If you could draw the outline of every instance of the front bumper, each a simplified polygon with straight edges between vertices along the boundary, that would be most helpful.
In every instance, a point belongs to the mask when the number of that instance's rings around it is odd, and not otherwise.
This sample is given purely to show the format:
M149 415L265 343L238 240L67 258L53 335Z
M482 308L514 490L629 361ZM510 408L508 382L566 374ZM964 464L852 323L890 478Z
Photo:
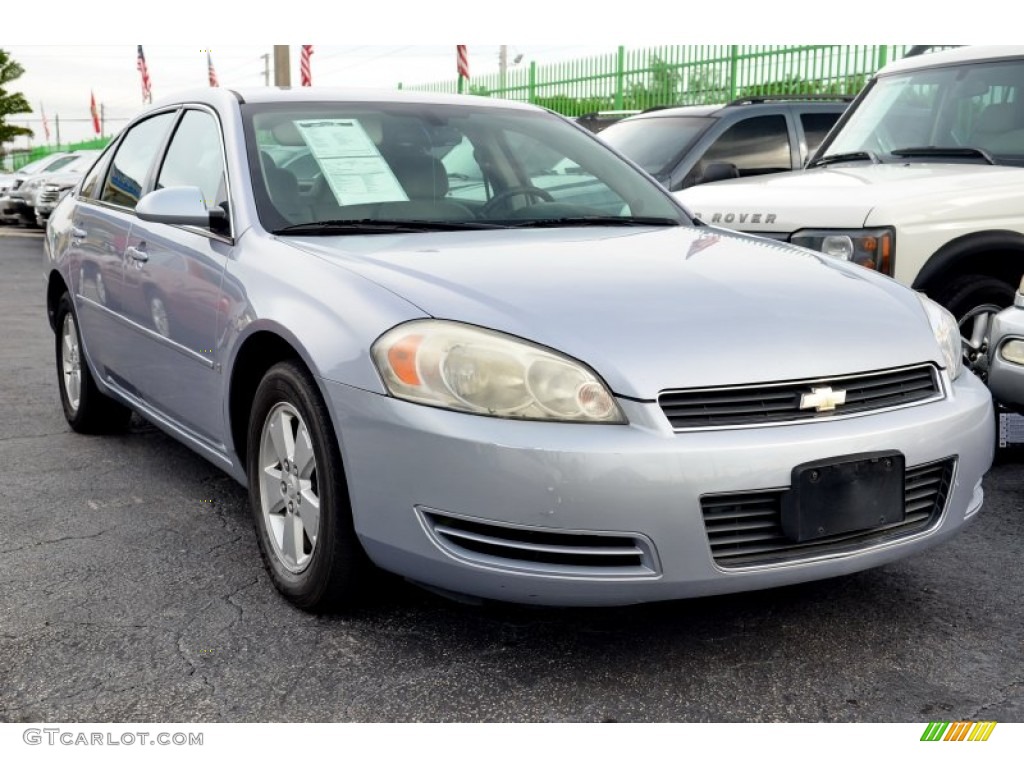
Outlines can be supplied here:
M19 196L8 196L0 198L0 217L16 220L34 220L35 216L34 211L30 204L23 198Z
M657 404L619 400L631 423L627 426L560 424L493 419L419 406L324 380L347 474L356 529L369 556L380 566L418 582L456 592L506 601L558 605L614 605L752 590L831 577L870 568L920 552L954 535L982 505L981 481L993 458L994 420L990 393L974 376L965 373L942 401L877 414L794 425L674 434ZM701 497L788 487L794 466L819 459L883 450L902 451L908 468L955 457L954 469L941 514L925 529L898 539L762 565L723 568L712 556L702 511ZM565 541L579 540L579 550L621 552L632 543L639 554L625 567L576 567L537 560L537 552L565 550ZM495 525L513 527L515 539L528 541L522 561L486 554ZM445 528L454 521L475 538L473 553L446 545Z

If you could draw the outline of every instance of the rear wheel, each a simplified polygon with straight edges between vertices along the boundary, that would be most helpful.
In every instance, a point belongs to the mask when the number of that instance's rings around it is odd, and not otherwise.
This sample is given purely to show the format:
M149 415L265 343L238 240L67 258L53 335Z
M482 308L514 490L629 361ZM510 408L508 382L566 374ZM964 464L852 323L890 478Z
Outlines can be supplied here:
M310 375L296 362L283 362L272 367L265 375L255 395L248 432L247 463L251 509L261 553L271 577L279 591L296 606L311 611L326 611L358 604L366 595L372 568L356 537L339 450L327 409Z
M121 431L127 428L131 417L131 410L100 392L96 385L84 356L76 316L69 295L65 292L58 303L56 318L55 352L60 396L66 419L74 431L88 434Z

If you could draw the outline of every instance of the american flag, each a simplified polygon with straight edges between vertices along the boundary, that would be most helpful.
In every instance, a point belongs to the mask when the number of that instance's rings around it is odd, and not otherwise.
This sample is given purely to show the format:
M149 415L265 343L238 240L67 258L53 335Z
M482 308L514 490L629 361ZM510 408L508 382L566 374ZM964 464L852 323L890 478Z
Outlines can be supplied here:
M209 86L212 87L218 87L219 83L211 57L209 52L207 52L207 62Z
M467 45L457 45L457 68L459 77L470 78Z
M142 90L143 102L152 102L151 83L143 51L142 45L138 45L137 50L137 68L140 73L142 82Z
M301 45L301 51L300 62L301 86L312 86L310 58L314 51L312 45Z
M94 94L94 92L91 92L90 111L95 133L100 134L101 132L101 127L100 118Z
M40 107L42 123L43 128L45 137L47 144L49 143L50 139L50 130L49 126L48 121L45 114L45 110L42 103L40 103Z

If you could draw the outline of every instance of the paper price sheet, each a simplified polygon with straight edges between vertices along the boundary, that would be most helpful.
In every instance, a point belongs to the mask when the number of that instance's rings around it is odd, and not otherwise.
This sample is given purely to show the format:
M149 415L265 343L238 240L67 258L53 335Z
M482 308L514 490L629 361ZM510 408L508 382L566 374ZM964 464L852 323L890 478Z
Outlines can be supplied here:
M294 124L310 149L339 205L350 205L408 200L406 193L358 120L352 119L327 119L323 120L297 120Z

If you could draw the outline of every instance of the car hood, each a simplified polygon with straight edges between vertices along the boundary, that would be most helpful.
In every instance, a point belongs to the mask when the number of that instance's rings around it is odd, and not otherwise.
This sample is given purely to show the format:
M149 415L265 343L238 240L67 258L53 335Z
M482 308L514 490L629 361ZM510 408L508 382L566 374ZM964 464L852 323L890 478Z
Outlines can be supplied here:
M1017 195L1024 180L1024 168L967 164L901 163L827 167L698 185L673 194L696 216L706 223L751 232L792 232L798 229L815 227L851 228L894 223L878 220L877 211L922 211L950 205L951 197Z
M862 268L841 264L813 252L720 230L673 227L656 229L558 229L304 238L286 238L290 243L386 287L431 316L460 321L509 333L556 349L593 367L617 394L649 401L664 389L776 381L875 370L942 358L923 311L913 292Z
M43 184L74 185L82 178L82 172L57 172L39 177L43 179Z

